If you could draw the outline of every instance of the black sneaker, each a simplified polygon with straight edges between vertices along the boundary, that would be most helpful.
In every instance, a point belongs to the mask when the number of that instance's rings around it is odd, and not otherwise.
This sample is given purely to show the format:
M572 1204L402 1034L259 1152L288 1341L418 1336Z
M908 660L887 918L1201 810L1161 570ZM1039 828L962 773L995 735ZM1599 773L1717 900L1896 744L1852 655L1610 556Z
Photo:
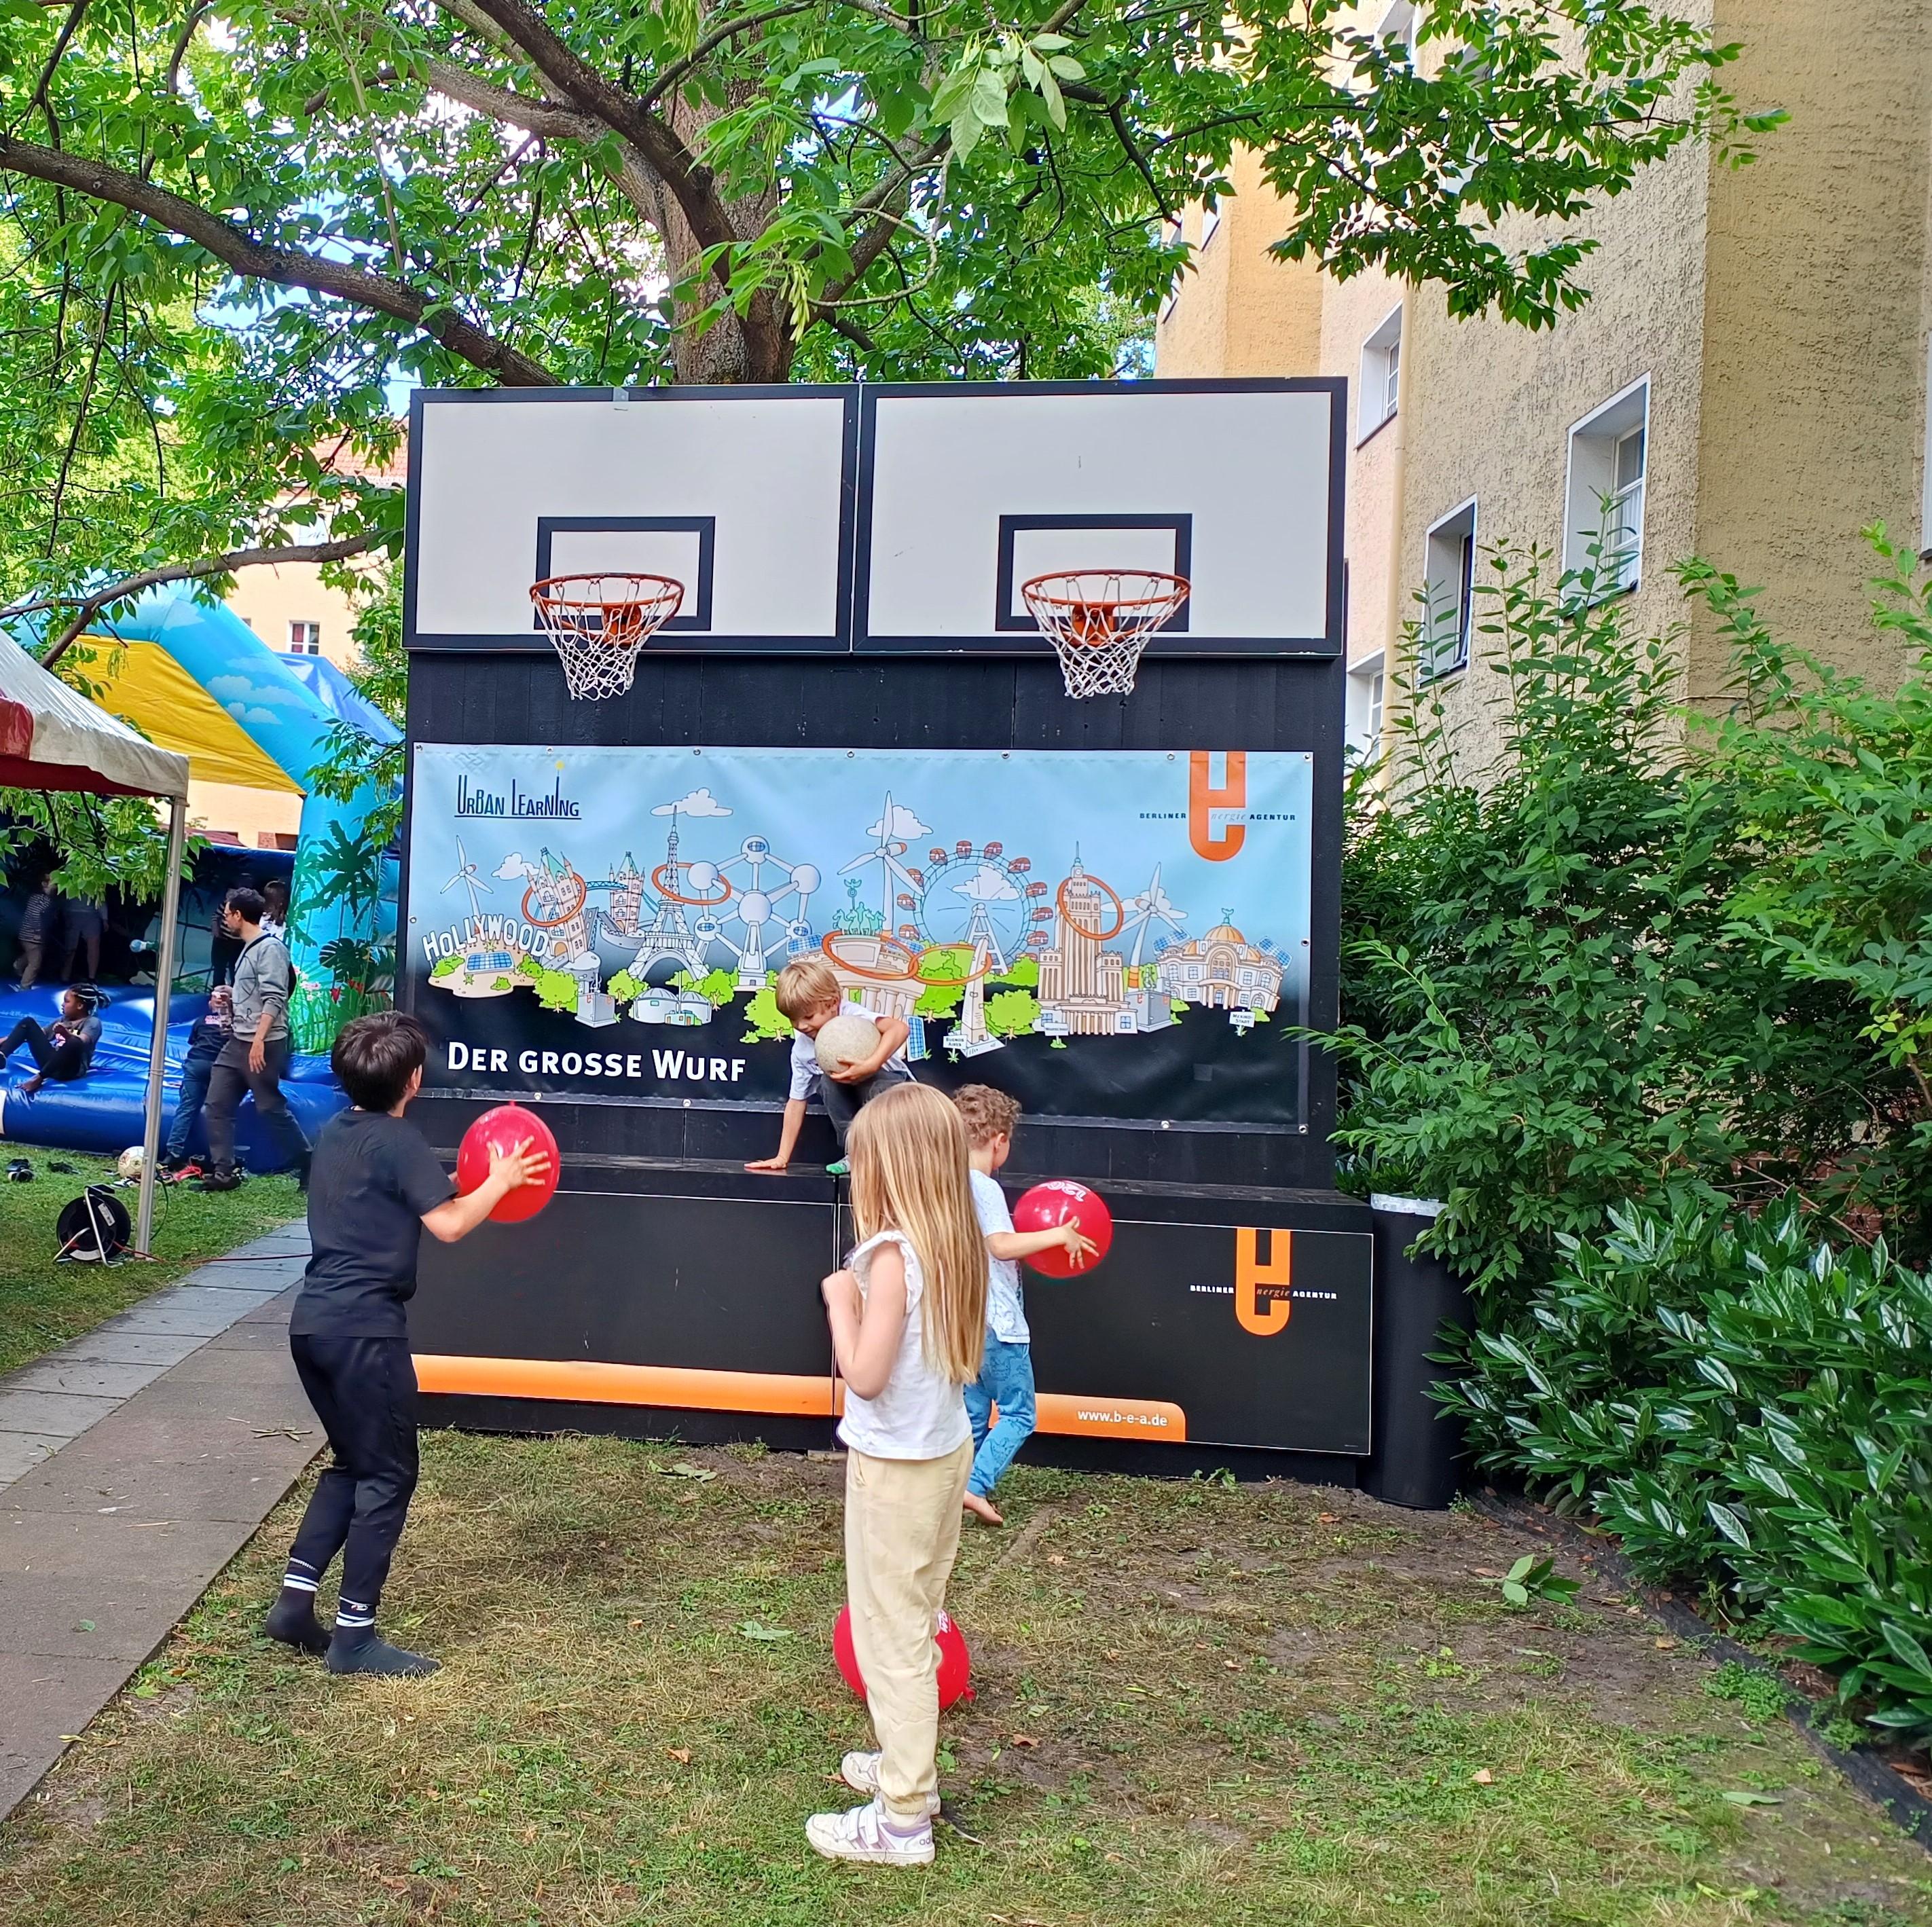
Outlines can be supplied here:
M195 1184L194 1188L202 1192L225 1192L236 1191L241 1188L242 1180L238 1171L230 1169L226 1170L210 1170Z

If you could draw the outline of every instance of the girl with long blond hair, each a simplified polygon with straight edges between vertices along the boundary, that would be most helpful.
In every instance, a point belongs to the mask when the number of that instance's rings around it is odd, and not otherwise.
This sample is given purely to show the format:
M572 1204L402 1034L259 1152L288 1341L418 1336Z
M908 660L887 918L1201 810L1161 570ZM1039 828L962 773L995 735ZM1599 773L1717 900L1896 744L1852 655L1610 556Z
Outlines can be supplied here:
M932 1816L938 1809L938 1681L934 1631L960 1539L962 1502L974 1451L962 1389L978 1375L984 1338L988 1261L970 1197L967 1134L956 1107L934 1089L909 1082L880 1092L856 1113L848 1139L853 1210L860 1239L846 1267L824 1279L823 1289L836 1358L847 1389L840 1437L847 1448L845 1545L853 1642L880 1747L845 1755L841 1776L855 1791L873 1796L868 1806L811 1818L807 1838L824 1857L887 1865L927 1865L934 1857Z

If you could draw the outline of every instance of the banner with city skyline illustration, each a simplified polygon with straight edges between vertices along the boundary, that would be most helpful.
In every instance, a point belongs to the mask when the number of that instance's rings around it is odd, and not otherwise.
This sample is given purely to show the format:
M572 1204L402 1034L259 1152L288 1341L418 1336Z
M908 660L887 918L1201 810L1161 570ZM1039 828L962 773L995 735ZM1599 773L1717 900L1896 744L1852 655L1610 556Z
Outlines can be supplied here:
M980 1080L1010 1091L1030 1113L1075 1121L1298 1129L1305 1122L1305 1051L1289 1033L1305 1017L1310 952L1312 758L1302 753L418 746L415 746L402 991L436 1044L424 1082L435 1089L646 1104L776 1106L786 1096L790 1032L772 997L776 972L794 956L824 958L852 1003L908 1022L915 1074L946 1087Z

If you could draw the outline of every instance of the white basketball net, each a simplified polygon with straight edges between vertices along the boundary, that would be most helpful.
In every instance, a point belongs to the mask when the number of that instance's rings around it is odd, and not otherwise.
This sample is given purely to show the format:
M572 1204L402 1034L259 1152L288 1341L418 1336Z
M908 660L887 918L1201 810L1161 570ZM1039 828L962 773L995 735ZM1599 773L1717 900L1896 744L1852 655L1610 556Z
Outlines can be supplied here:
M1132 692L1139 661L1148 640L1178 612L1187 598L1190 586L1184 578L1154 571L1096 570L1058 573L1033 578L1022 584L1022 595L1042 631L1052 640L1062 670L1066 694L1075 700Z
M683 585L673 579L646 574L616 572L561 576L537 583L530 592L538 616L561 661L569 696L574 700L606 700L631 688L640 650L656 631L677 613L683 598Z

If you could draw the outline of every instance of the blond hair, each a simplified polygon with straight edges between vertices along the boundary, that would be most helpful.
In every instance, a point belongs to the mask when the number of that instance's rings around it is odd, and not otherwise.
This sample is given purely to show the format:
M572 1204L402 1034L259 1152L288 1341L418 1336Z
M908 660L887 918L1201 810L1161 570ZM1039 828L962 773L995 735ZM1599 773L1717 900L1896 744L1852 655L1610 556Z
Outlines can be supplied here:
M984 1084L968 1084L955 1091L952 1099L964 1120L970 1145L976 1149L1000 1137L1012 1137L1022 1115L1022 1106L1008 1094Z
M774 987L774 1000L779 1013L792 1023L827 1004L840 1002L843 994L839 981L830 964L822 957L808 955L789 962L778 972Z
M890 1229L905 1233L917 1257L924 1281L922 1346L928 1365L950 1381L963 1385L977 1377L983 1353L988 1266L986 1248L972 1203L965 1128L959 1112L940 1092L928 1086L907 1081L886 1089L860 1109L848 1135L853 1210L862 1239Z

